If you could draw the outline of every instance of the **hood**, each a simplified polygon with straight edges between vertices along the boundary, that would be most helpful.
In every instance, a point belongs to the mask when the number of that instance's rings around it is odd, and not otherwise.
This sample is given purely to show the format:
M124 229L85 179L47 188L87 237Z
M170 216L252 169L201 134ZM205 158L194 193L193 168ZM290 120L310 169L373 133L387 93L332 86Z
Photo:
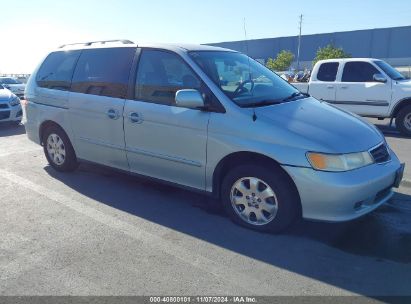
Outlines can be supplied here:
M0 89L0 101L9 101L12 97L13 93L7 89Z
M407 91L410 91L411 89L411 80L409 79L405 79L407 80L401 80L393 82L395 83L395 86L399 87Z
M380 131L373 125L355 115L337 108L324 102L321 102L313 98L307 98L276 105L257 108L255 109L258 119L268 120L279 128L286 129L292 138L306 142L307 140L312 142L317 152L334 153L345 153L365 151L381 143L384 139ZM322 151L318 151L319 146Z
M403 80L396 80L398 81L393 80L397 83L395 84L408 87L411 87L411 79L405 79Z

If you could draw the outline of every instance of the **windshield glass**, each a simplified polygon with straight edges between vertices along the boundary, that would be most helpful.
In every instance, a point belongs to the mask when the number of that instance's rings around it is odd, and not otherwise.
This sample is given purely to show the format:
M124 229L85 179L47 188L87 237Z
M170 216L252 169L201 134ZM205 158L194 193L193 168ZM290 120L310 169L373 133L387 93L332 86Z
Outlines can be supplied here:
M5 84L20 84L22 83L16 80L17 79L9 78L0 78L0 83Z
M390 65L387 63L383 61L374 61L374 63L384 71L391 79L396 80L403 80L407 78Z
M189 53L190 57L195 61L210 78L231 100L241 107L255 107L285 102L290 101L299 97L302 98L306 96L301 95L297 90L277 75L256 61L243 54L239 53L224 51L197 51Z

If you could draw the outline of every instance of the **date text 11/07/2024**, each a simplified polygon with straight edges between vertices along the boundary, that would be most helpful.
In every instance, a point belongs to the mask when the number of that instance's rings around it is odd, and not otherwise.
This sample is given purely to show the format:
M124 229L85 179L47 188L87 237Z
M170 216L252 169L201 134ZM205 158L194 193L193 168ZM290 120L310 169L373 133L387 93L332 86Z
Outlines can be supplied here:
M179 297L177 296L173 296L169 297L169 296L163 297L159 296L150 297L150 303L257 303L257 299L255 297L239 296L234 296L230 297L224 296L198 296L194 297L186 296Z

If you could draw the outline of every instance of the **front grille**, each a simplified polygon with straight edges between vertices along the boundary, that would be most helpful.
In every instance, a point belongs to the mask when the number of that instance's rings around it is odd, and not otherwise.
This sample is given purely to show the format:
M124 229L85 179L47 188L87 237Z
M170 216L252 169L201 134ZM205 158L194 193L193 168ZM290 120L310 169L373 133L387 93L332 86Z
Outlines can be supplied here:
M376 163L381 163L386 162L391 159L387 148L385 144L382 144L377 147L371 150L370 152L373 158Z
M0 120L8 119L10 115L10 111L2 111L4 112L0 112Z
M0 104L0 109L4 109L9 107L8 104Z

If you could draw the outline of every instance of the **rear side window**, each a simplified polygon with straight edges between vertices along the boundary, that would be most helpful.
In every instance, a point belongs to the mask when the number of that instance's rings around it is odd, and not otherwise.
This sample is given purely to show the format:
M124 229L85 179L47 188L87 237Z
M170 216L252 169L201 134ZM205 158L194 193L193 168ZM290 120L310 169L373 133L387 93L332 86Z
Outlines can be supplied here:
M139 63L136 82L135 97L136 100L146 101L160 104L171 105L175 105L175 95L178 90L185 89L196 89L200 90L201 86L201 82L184 61L177 55L169 52L156 50L143 50Z
M38 86L45 88L60 90L68 90L70 89L73 72L76 63L81 52L77 50L75 51L62 51L51 53L44 61L36 75L36 79Z
M375 73L376 74L380 73L374 66L369 63L365 62L347 62L344 67L343 75L342 78L342 82L372 82L374 81L373 77Z
M337 62L331 62L327 63L322 63L317 74L317 79L321 81L323 81L332 82L336 80L337 70L338 72L339 63Z
M110 48L106 49L91 49L83 50L78 62L74 75L71 91L80 93L120 98L125 98L127 91L128 81L131 67L136 50L136 48Z

